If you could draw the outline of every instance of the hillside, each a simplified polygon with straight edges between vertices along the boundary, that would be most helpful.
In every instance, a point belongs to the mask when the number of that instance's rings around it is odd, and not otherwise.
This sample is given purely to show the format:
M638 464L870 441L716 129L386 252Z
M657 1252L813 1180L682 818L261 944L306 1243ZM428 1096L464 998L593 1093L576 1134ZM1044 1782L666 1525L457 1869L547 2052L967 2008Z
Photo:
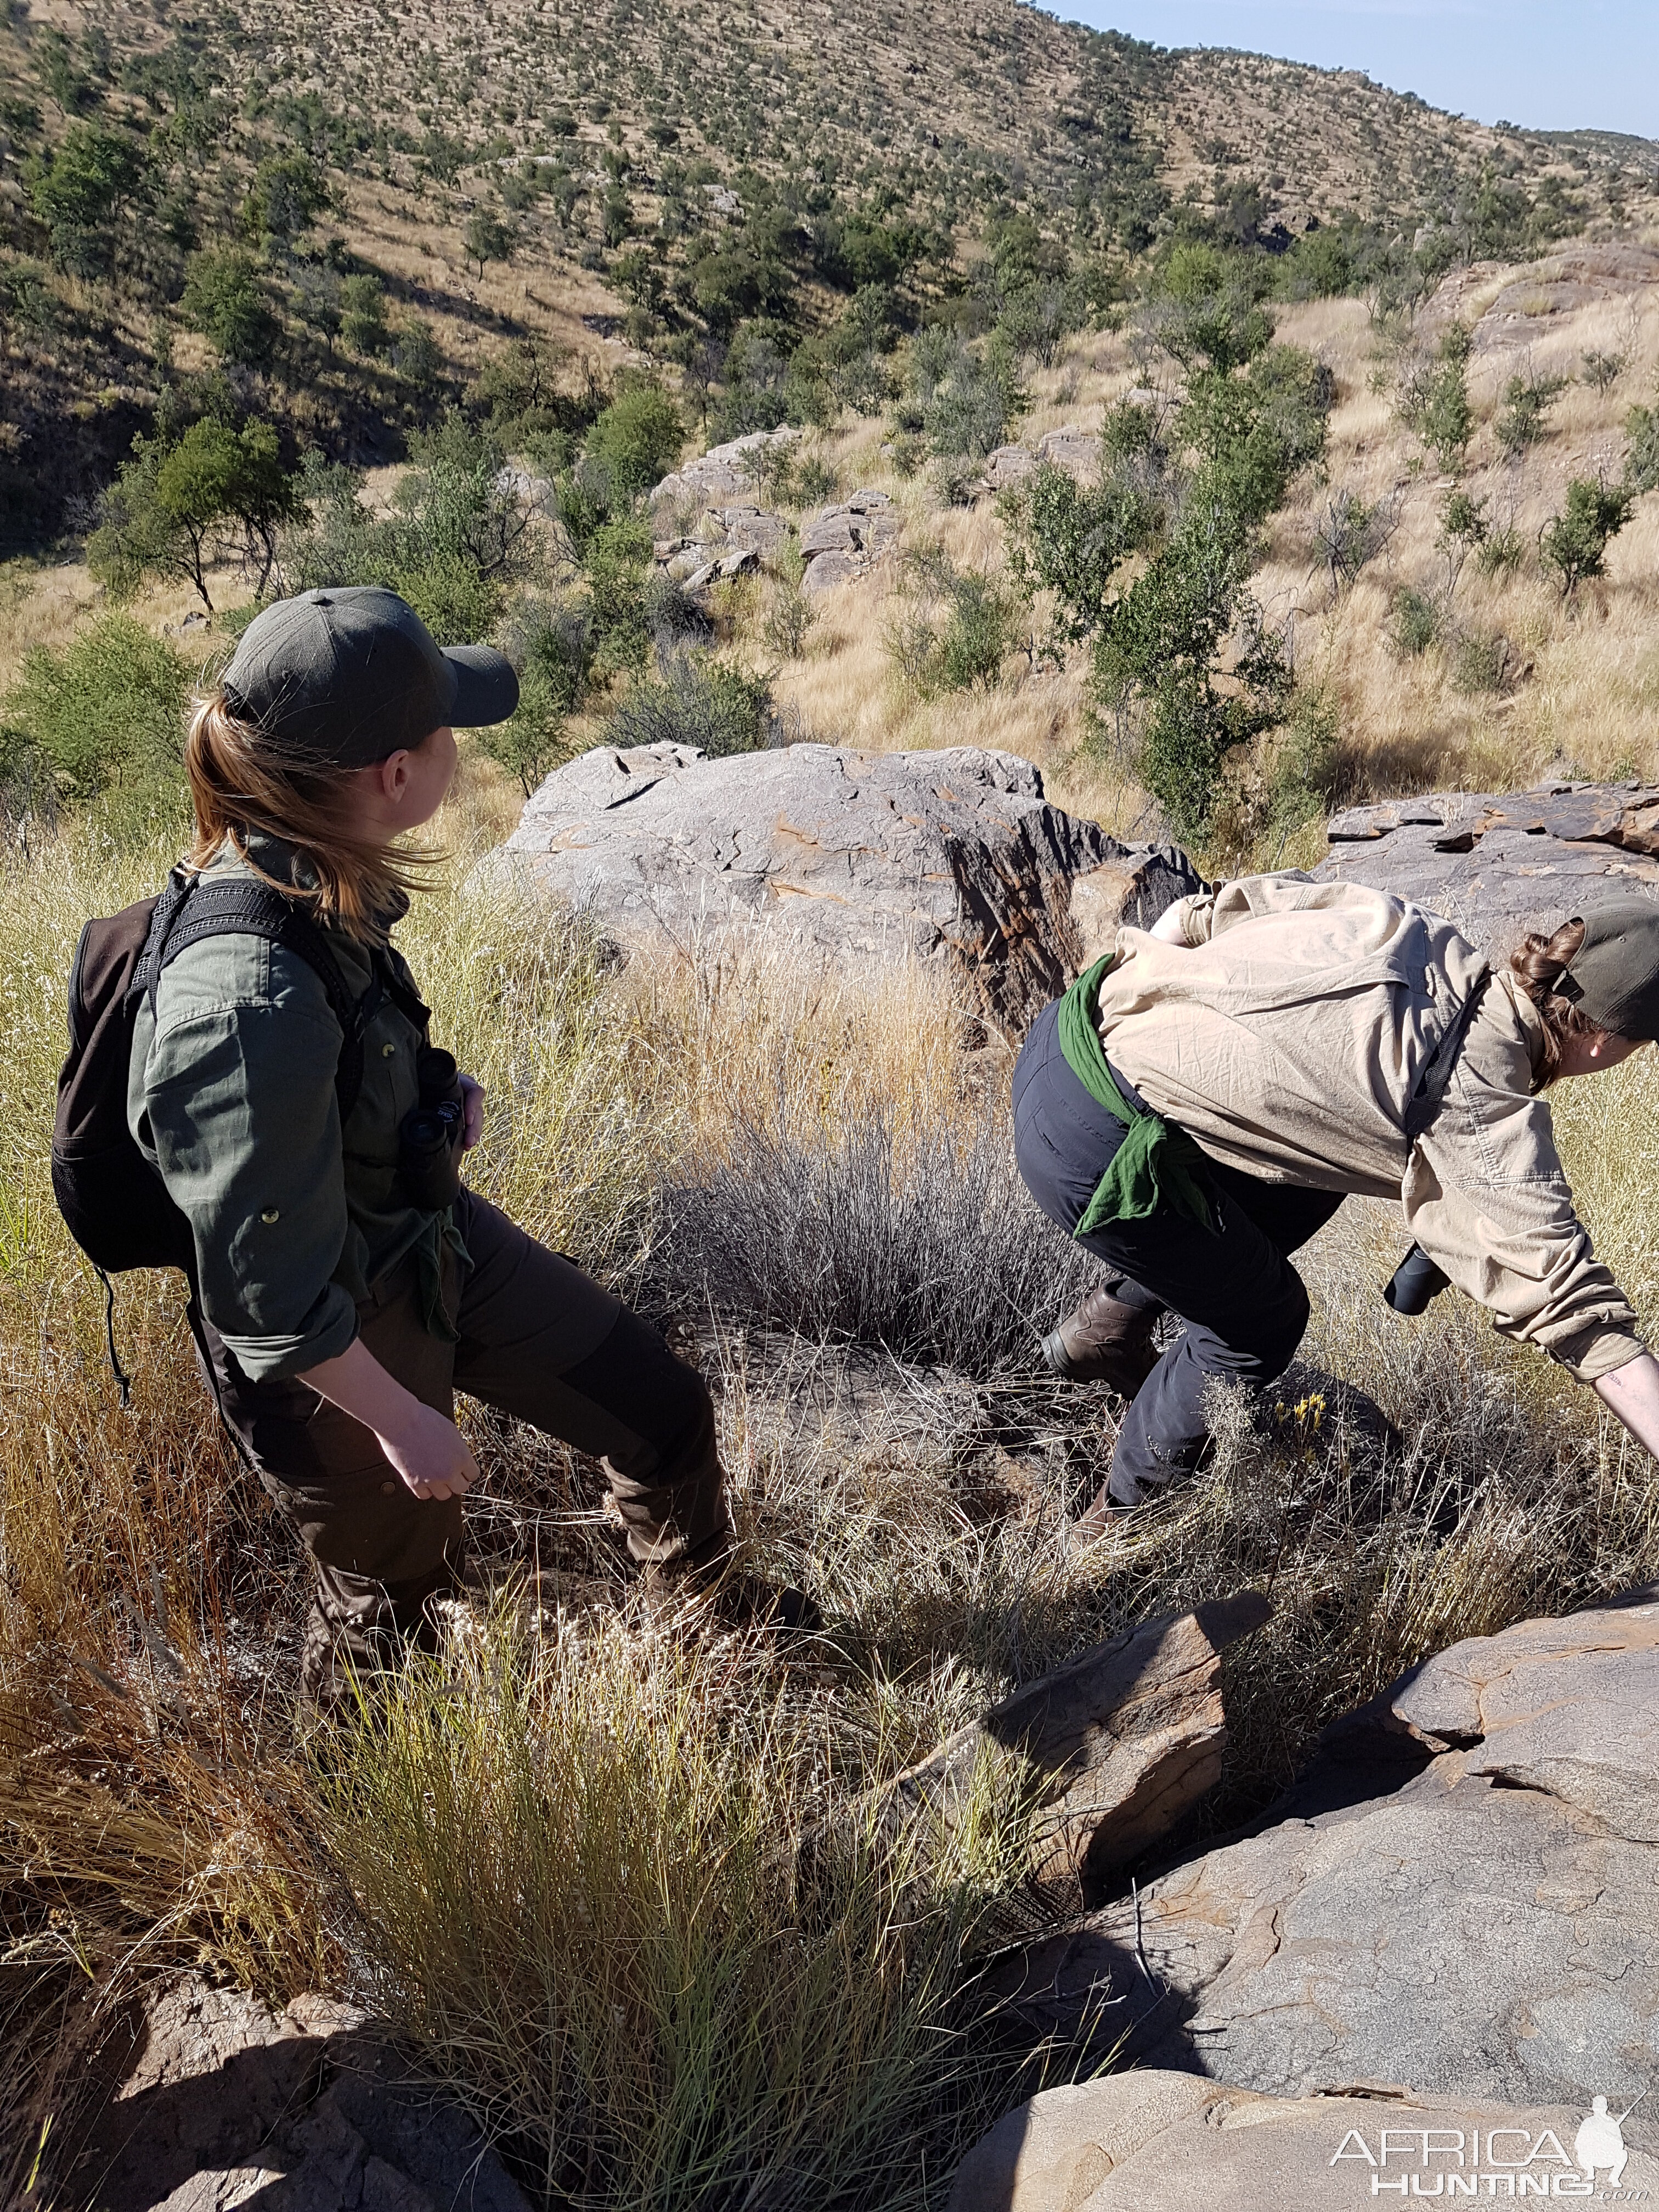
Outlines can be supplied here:
M673 0L502 0L474 12L398 3L347 12L306 0L241 0L215 11L13 0L0 27L0 477L14 543L82 521L115 464L184 376L218 367L295 441L362 459L392 458L504 337L537 334L568 356L575 386L646 357L702 394L726 376L732 340L757 324L787 350L811 337L836 356L868 343L848 323L855 297L896 333L927 315L995 320L983 297L986 244L1024 216L1046 240L1032 269L1072 284L1066 315L1103 313L1176 238L1210 234L1276 261L1288 295L1361 288L1410 303L1452 262L1536 250L1570 234L1612 234L1638 222L1655 190L1655 150L1644 141L1485 130L1355 77L1226 52L1170 53L1012 4L755 5L714 17ZM213 276L240 256L240 316L203 295Z

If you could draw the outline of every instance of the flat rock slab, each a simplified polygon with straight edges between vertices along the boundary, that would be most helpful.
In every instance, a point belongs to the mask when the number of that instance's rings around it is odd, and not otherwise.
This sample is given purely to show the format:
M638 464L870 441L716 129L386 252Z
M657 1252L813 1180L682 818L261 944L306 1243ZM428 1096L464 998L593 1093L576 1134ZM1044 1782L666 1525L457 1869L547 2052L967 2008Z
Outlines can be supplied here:
M1121 2033L1146 2063L1222 2076L1261 2093L1301 2096L1379 2082L1535 2104L1605 2093L1628 2100L1659 2075L1659 1850L1652 1840L1659 1729L1659 1605L1644 1603L1534 1622L1451 1648L1367 1708L1373 1720L1437 1753L1401 1787L1379 1763L1376 1795L1305 1819L1288 1819L1164 1875L1134 1899L1091 1916L1083 1929L1004 1963L1000 1986L1034 2025Z
M1356 2094L1282 2100L1177 2073L1148 2069L1044 2092L1008 2114L971 2151L957 2174L947 2212L1284 2212L1290 2206L1344 2208L1432 2197L1588 2199L1652 2197L1659 2181L1652 2127L1638 2111L1620 2122L1620 2107L1597 2114L1591 2101L1520 2106L1481 2100L1398 2092L1385 2099Z
M1188 861L1173 849L1125 846L1047 801L1039 770L1016 755L968 748L879 755L805 744L713 760L689 747L599 748L551 774L526 805L514 836L486 866L491 876L574 902L621 945L681 950L708 937L778 942L823 963L919 959L949 977L970 1003L1013 1034L1066 986L1094 944L1126 921L1145 927L1199 881Z
M413 2078L362 2013L316 1996L301 1996L280 2013L246 1991L216 1990L187 1975L151 1994L112 2055L111 2094L81 2154L67 2199L91 2212L230 2212L240 2205L273 2212L529 2212L526 2200L464 2113Z
M1549 930L1591 905L1635 894L1659 900L1659 787L1555 783L1507 794L1443 793L1345 811L1327 825L1332 851L1313 872L1318 879L1356 882L1400 893L1454 921L1474 942L1495 957L1505 956L1529 929Z

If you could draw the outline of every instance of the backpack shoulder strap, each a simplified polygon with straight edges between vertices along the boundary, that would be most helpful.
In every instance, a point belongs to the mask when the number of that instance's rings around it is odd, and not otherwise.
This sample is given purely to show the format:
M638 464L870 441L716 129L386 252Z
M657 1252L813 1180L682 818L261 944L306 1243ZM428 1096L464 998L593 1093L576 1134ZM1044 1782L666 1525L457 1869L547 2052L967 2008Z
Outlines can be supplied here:
M319 978L342 1032L343 1043L335 1079L341 1121L348 1117L362 1087L364 1031L385 994L376 963L374 979L362 998L352 998L324 932L295 900L258 879L238 878L222 883L206 883L175 869L158 904L150 935L134 975L133 988L148 990L153 1001L161 973L188 945L214 936L249 933L280 944L305 960Z

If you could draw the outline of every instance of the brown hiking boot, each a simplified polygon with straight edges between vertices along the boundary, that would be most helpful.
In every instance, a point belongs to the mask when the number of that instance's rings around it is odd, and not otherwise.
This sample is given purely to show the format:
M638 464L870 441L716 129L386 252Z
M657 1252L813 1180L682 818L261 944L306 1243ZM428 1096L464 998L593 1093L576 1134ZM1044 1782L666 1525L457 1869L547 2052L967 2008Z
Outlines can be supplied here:
M1042 1351L1051 1370L1066 1380L1103 1381L1124 1398L1132 1400L1154 1369L1161 1355L1154 1340L1157 1311L1129 1306L1102 1288L1092 1291L1072 1315L1042 1340Z
M660 1625L696 1630L705 1626L735 1631L758 1631L814 1637L824 1629L823 1615L809 1595L792 1587L772 1584L759 1576L724 1563L712 1570L667 1572L647 1566L642 1581L646 1609Z

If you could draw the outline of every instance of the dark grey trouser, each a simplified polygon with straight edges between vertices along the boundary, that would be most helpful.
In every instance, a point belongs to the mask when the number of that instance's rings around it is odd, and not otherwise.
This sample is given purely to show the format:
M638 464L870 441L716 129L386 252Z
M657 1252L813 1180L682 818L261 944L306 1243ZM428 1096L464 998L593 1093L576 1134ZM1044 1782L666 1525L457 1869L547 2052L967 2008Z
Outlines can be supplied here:
M1195 1467L1208 1437L1203 1401L1208 1378L1261 1386L1284 1372L1304 1333L1309 1316L1307 1291L1288 1257L1329 1220L1341 1203L1341 1194L1271 1183L1213 1164L1209 1171L1219 1227L1214 1234L1173 1212L1106 1225L1080 1241L1111 1269L1106 1285L1119 1299L1145 1310L1170 1310L1186 1323L1184 1334L1167 1351L1131 1406L1117 1439L1108 1486L1112 1499L1127 1505L1143 1502L1151 1488ZM1045 1010L1032 1028L1013 1074L1016 1158L1023 1178L1044 1214L1071 1235L1124 1135L1122 1126L1098 1105L1066 1063L1060 1048L1056 1004Z
M724 1555L731 1535L710 1398L700 1376L671 1352L660 1336L564 1257L543 1248L488 1201L464 1190L453 1216L471 1261L465 1268L447 1255L444 1302L459 1330L459 1342L443 1341L423 1325L413 1261L394 1270L359 1309L360 1336L369 1350L415 1395L449 1416L459 1389L603 1460L635 1559L661 1569L706 1568ZM318 1595L304 1662L307 1689L323 1692L337 1649L361 1665L382 1663L404 1638L431 1644L431 1602L455 1590L463 1563L462 1501L416 1498L393 1471L370 1431L297 1380L252 1382L210 1328L204 1333L222 1410L269 1492L295 1526L316 1566Z

